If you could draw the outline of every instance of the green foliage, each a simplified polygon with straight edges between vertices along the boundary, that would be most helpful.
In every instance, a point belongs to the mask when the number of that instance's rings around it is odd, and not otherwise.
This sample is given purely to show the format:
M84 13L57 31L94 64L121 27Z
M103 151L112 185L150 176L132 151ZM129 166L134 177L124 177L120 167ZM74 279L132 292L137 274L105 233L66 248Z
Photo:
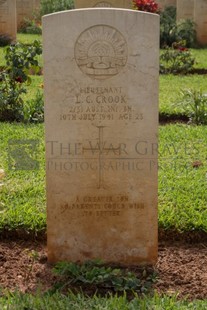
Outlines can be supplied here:
M165 9L160 15L160 45L161 47L170 46L175 42L179 42L185 40L186 44L186 47L194 47L196 43L196 36L195 23L191 20L180 20L177 24L176 19L176 8L170 6Z
M154 275L149 276L144 269L142 279L138 279L135 273L124 270L126 269L121 269L104 266L100 261L96 260L97 261L89 261L82 264L83 265L72 263L60 262L55 266L54 271L57 274L62 276L64 280L63 284L64 288L67 284L80 286L87 285L95 285L97 289L103 288L108 290L121 291L135 291L146 292L154 281Z
M20 34L21 33L32 34L42 34L42 29L40 23L33 19L33 20L28 19L24 19L24 20L19 29Z
M160 72L163 73L181 74L185 74L191 72L195 63L195 60L190 51L186 48L185 47L185 42L180 42L178 43L174 43L172 47L170 49L169 47L164 50L160 57Z
M24 121L27 122L35 123L39 123L44 121L44 105L43 92L39 90L38 90L36 94L35 98L31 99L28 101L26 103L24 107Z
M18 43L16 45L12 45L6 48L6 53L5 57L6 61L6 66L4 70L0 73L0 82L1 80L0 89L0 121L20 121L24 119L23 112L23 100L22 95L26 93L25 84L29 84L31 81L29 75L29 69L39 70L38 61L35 56L42 54L42 48L39 41L35 41L32 45L28 46Z
M191 49L191 52L194 58L196 59L195 68L204 69L206 69L207 71L207 63L206 59L207 55L207 49L205 48L203 49L199 48L201 49L197 49L193 48L195 49Z
M186 20L182 20L177 23L176 30L176 42L180 42L180 41L184 40L185 42L186 47L194 47L196 43L196 35L195 24L192 20L188 19Z
M180 92L184 89L192 88L197 89L201 89L207 93L206 75L199 75L195 74L183 75L161 74L160 77L160 81L159 104L159 113L161 117L166 117L172 120L174 115L175 119L184 117L186 120L189 119L186 109L184 109L183 105L179 104L180 98Z
M29 45L34 44L32 43L36 40L42 42L42 37L41 35L33 34L27 34L17 33L17 41L26 45Z
M196 124L197 125L203 124L207 125L207 93L203 93L202 90L190 89L186 89L188 90L183 90L181 93L182 97L180 103L186 111L192 123Z
M74 7L74 1L72 0L41 0L41 10L40 8L41 14L42 16L48 14L61 11L73 9Z
M176 40L175 32L174 30L176 26L176 8L172 6L168 6L170 7L166 7L164 11L161 12L160 17L160 44L162 47L165 46L171 46Z
M5 34L0 34L0 47L3 47L11 44L12 40L11 37Z

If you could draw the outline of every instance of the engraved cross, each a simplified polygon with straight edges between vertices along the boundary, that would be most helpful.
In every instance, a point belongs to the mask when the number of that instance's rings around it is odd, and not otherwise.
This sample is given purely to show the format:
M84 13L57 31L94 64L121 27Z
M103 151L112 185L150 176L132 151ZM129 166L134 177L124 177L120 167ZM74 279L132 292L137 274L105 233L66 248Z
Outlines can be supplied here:
M104 138L104 130L105 126L95 126L98 128L98 132L99 134L97 147L93 148L92 146L89 148L83 148L83 151L87 151L98 152L99 157L98 158L98 166L99 178L98 189L104 189L104 181L103 166L104 154L108 154L111 151L116 152L116 151L120 152L121 151L121 147L120 146L117 148L105 148L104 145L105 145Z

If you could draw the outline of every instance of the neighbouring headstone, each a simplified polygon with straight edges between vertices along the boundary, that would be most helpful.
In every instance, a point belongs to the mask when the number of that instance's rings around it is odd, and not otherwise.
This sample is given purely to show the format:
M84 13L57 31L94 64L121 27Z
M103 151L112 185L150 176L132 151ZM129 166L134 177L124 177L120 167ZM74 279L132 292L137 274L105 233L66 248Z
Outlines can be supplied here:
M16 31L17 33L16 26L16 0L0 0L0 35L7 35L12 38L11 39L15 41L16 39Z
M108 0L104 1L100 0L76 0L74 1L75 5L75 9L80 8L99 7L106 7L123 8L127 8L131 9L133 5L133 1L131 0Z
M156 3L160 6L158 7L162 10L167 7L170 6L175 6L176 8L176 0L156 0Z
M159 15L130 10L102 9L92 9L74 10L50 15L43 17L44 78L45 100L46 148L48 257L50 263L62 260L80 262L99 258L104 261L130 265L155 263L157 259L158 228L157 221L157 152L158 106L159 44Z
M193 20L194 18L194 0L177 0L177 21L182 20L190 19Z
M175 6L175 8L177 4L177 0L165 0L165 6Z
M207 45L207 0L195 0L194 7L194 21L196 25L197 37L197 41L202 45Z
M40 0L16 0L17 2L17 27L19 28L26 18L27 19L33 19L34 17L34 13L37 13L40 9Z
M158 4L159 8L159 9L163 10L165 6L165 0L157 0L156 3Z

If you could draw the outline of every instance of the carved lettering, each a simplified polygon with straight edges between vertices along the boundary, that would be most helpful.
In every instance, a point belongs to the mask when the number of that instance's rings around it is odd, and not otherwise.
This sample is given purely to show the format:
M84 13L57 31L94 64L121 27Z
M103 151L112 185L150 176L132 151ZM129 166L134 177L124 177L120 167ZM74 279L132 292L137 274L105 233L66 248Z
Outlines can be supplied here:
M60 208L62 213L75 210L79 212L83 216L95 216L100 217L107 216L111 217L116 216L120 216L123 211L133 210L137 211L145 209L145 204L142 202L130 202L130 198L126 195L122 195L110 196L77 196L74 203L67 203L61 204Z

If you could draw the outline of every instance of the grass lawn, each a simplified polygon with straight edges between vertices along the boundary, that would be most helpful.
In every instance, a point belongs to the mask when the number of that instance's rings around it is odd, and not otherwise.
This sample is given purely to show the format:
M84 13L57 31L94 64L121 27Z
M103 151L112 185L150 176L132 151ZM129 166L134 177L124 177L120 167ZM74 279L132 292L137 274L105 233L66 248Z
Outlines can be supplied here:
M34 98L35 98L36 95L38 90L41 91L42 91L43 83L43 76L31 76L32 83L28 86L26 87L27 89L27 94L24 95L24 99L27 100Z
M1 142L0 167L2 167L8 172L5 180L4 185L1 189L1 200L0 204L1 212L1 222L0 227L6 226L10 229L20 228L37 231L45 228L45 188L44 153L43 130L43 125L27 125L4 124L0 123ZM40 169L32 171L18 171L8 170L8 140L18 140L23 140L27 139L38 140L39 142L38 154L37 155L40 162Z
M194 56L196 60L196 62L195 67L198 68L206 68L207 70L207 56L206 58L207 52L207 48L202 48L204 49L191 49L193 57Z
M160 127L159 134L160 134L159 155L159 225L165 229L174 228L179 231L186 231L201 230L207 232L207 193L206 189L207 183L207 173L206 169L207 159L206 155L207 143L207 126L172 125L168 125ZM200 162L200 166L196 168L196 162Z
M4 308L1 309L10 310L21 310L25 309L38 310L53 310L51 309L60 310L111 310L161 310L173 310L177 309L182 310L205 310L207 306L207 301L195 301L191 302L186 300L178 301L175 296L169 297L164 296L162 297L154 296L156 297L151 298L147 296L142 298L135 297L132 301L128 301L125 296L121 297L117 297L101 298L97 297L89 298L84 297L80 295L73 296L75 295L70 294L66 296L58 294L41 296L41 295L34 296L26 294L15 293L10 295L6 298L0 298L0 306Z
M18 33L17 36L17 41L25 44L29 44L33 43L34 40L38 40L42 42L42 35L34 34L28 34Z
M203 75L199 75L195 74L196 75L179 76L173 75L160 75L160 97L159 101L160 105L159 108L160 114L165 114L169 115L174 114L186 114L186 110L183 106L179 104L182 98L181 91L188 89L193 89L197 90L201 89L205 93L207 93L207 76ZM207 51L206 56L207 58Z

